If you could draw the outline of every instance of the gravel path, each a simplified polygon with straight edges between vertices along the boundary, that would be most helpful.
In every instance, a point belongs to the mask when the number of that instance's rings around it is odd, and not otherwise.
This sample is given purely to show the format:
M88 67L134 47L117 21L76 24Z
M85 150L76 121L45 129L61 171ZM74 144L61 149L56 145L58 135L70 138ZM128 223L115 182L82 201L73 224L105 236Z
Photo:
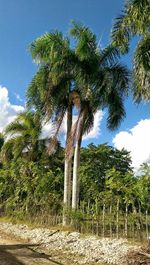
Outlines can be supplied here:
M53 260L51 256L40 252L35 250L38 246L36 244L32 244L26 243L20 240L15 240L10 236L1 231L0 232L0 265L48 265L53 265L58 264L63 265L60 263L58 263L54 260Z
M138 247L129 244L127 240L121 239L114 239L112 240L107 238L101 239L97 238L93 236L89 236L83 237L80 233L76 232L67 232L42 228L29 229L26 225L14 225L10 223L0 223L0 230L6 233L13 235L29 242L33 244L40 244L40 248L52 255L54 261L58 262L54 264L60 264L64 265L75 264L75 265L80 264L106 264L127 265L126 257L128 253L132 250L138 249ZM33 247L32 249L26 246L20 249L22 250L16 249L16 253L22 253L23 249L28 249L28 254L25 256L39 255L39 253L33 252ZM24 264L39 264L51 264L49 259L49 263L36 263L36 256L34 263L23 263ZM22 263L12 263L16 265ZM13 250L15 252L15 244ZM42 260L42 262L48 262L43 260ZM9 248L9 254L11 251ZM5 247L3 250L5 251ZM43 259L43 257L40 258Z

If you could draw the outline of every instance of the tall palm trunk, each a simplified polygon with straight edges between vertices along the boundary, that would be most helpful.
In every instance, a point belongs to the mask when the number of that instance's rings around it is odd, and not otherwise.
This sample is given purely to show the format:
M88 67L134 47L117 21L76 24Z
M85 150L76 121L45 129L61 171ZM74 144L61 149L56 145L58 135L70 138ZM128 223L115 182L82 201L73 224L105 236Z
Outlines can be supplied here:
M64 175L64 198L63 219L63 225L67 225L67 211L69 208L71 204L71 181L72 163L72 157L68 156L66 152L65 157ZM70 104L68 108L67 117L67 131L66 142L66 146L67 146L71 131L72 125L72 105Z
M128 203L126 202L125 216L125 235L127 238L128 234Z
M120 201L118 197L117 201L117 205L116 214L116 228L117 240L119 237L119 209Z
M78 199L79 186L78 171L79 166L80 162L80 149L82 137L81 135L80 139L77 139L75 148L74 157L73 174L72 192L72 209L75 210L77 209Z
M80 149L82 140L83 130L84 123L85 117L85 112L83 112L79 120L77 131L77 136L75 148L74 155L73 171L73 175L72 192L72 209L75 210L77 209L79 194L79 184L78 171L80 163Z

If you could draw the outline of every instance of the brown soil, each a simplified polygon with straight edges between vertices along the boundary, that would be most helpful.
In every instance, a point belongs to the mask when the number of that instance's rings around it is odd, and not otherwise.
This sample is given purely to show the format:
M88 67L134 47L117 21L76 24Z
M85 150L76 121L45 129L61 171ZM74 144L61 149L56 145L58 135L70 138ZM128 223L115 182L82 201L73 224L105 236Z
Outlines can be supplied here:
M135 251L130 252L128 255L128 260L127 258L128 265L150 265L150 248L148 247L149 248L144 248L142 249L141 247L141 250L139 252Z
M40 250L40 246L39 245L31 244L22 240L15 239L15 238L0 231L0 265L47 265L45 264L54 265L56 264L61 265L65 265L53 259L51 256L41 252Z

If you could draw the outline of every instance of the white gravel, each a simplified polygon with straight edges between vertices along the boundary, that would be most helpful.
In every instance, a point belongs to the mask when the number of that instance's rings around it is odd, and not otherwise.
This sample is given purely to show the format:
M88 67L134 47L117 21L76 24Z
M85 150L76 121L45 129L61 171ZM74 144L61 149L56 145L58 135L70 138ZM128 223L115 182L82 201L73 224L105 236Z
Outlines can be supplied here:
M11 223L6 223L0 222L0 230L2 230L6 233L12 234L23 239L29 240L32 243L41 244L49 250L60 250L69 255L69 252L74 258L74 262L76 259L76 264L89 264L105 262L109 264L123 265L126 264L126 257L128 252L132 250L138 249L139 248L128 243L127 239L113 239L105 238L101 239L94 236L83 236L77 232L67 232L47 229L45 228L39 228L31 229L26 225L14 225Z

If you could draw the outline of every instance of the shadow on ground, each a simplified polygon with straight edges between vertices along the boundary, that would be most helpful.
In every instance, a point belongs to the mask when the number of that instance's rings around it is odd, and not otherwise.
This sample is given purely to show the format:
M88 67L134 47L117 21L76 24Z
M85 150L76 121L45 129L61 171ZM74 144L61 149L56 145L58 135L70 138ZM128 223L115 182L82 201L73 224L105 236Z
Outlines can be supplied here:
M48 264L55 265L53 264L63 265L65 265L52 259L51 255L48 255L44 253L38 252L37 248L41 245L33 244L11 244L9 245L0 245L0 265L22 265L26 264L30 265L34 264L41 265Z

